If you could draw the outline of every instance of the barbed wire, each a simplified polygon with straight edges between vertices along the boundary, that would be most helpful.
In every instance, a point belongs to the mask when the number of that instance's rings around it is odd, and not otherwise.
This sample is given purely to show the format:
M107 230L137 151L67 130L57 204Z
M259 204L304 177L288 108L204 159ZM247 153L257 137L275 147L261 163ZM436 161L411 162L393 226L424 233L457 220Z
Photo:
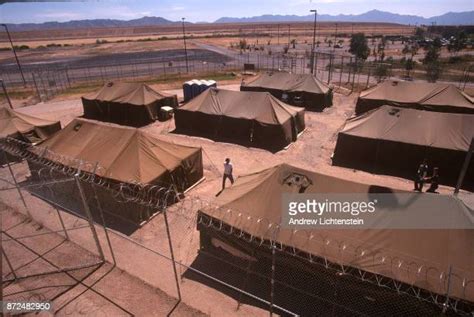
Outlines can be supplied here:
M197 226L201 225L237 238L260 247L270 249L274 247L279 251L338 272L351 275L362 281L393 290L399 294L404 294L453 310L458 313L470 314L469 309L473 309L474 305L461 299L474 290L474 279L461 270L449 273L424 260L420 264L420 259L407 256L392 256L382 250L373 249L367 246L363 247L349 242L336 239L317 237L313 231L293 229L284 244L279 240L280 225L264 217L256 217L249 213L221 206L195 195L179 193L175 184L170 184L166 187L161 184L144 184L136 181L124 182L113 181L105 177L107 171L97 163L87 162L55 153L45 148L35 146L12 138L0 139L0 148L9 154L23 158L30 164L37 165L35 181L41 186L48 186L53 183L70 180L77 176L81 181L104 189L110 193L112 198L119 203L131 203L162 211L167 208L175 214L192 222ZM371 263L365 267L382 266L386 274L382 275L356 267L358 263ZM424 282L433 281L433 276L437 277L437 292L418 286ZM316 255L301 249L302 244L308 250L321 250L324 251ZM451 291L455 296L447 292L448 284Z

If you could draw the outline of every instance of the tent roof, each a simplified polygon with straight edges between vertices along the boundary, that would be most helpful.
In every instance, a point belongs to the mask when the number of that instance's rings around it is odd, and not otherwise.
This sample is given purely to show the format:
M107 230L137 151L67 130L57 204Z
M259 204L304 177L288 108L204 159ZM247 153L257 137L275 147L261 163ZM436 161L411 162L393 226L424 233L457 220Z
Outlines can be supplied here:
M433 106L444 106L449 105L454 107L469 108L474 109L474 98L463 92L451 84L415 82L410 82L389 80L382 83L362 92L358 98L370 100L384 100L401 103L412 103Z
M388 106L383 106L348 120L344 128L341 133L361 137L373 139L379 139L418 145L454 150L467 151L474 136L474 114L463 114L443 113Z
M135 105L139 106L144 105L148 105L164 98L169 97L169 95L156 91L147 85L140 83L110 82L101 87L102 88L95 92L84 95L82 98L86 100L94 100Z
M270 93L264 92L234 91L211 88L205 91L196 97L179 109L213 115L221 115L229 117L256 120L262 123L271 124L280 124L285 122L298 113L304 111L304 108L294 107L284 103L274 97Z
M445 292L439 281L440 272L445 272L451 265L460 278L453 279L451 287L452 296L474 301L474 288L463 289L463 277L469 283L474 283L474 230L439 230L351 229L336 229L298 230L296 235L291 229L280 227L277 232L276 240L283 244L312 254L326 257L334 262L355 267L409 283L419 283L418 286L436 292ZM378 186L359 183L299 168L284 163L250 174L239 177L232 187L225 189L215 201L217 208L209 207L201 211L253 236L268 240L274 239L270 224L280 224L282 220L282 207L281 198L283 193L298 193L299 187L288 184L288 177L297 174L307 177L311 184L304 193L364 193L391 192L391 189ZM408 266L413 267L415 271L419 268L423 269L421 276L426 277L424 281L414 280L412 275L404 273ZM394 262L403 264L399 272L392 273L395 266ZM467 208L457 199L454 204L460 208ZM341 253L341 245L347 246L345 254ZM361 256L360 251L365 251L365 256ZM383 258L387 261L374 261Z
M285 91L306 92L317 94L325 94L329 91L330 87L311 74L295 74L283 72L267 72L261 74L254 80L248 83L243 84L243 86L252 87L258 87Z
M141 130L108 123L104 123L83 119L75 119L62 130L42 144L42 147L46 147L54 153L93 163L97 162L104 170L97 173L101 176L123 182L135 182L150 183L165 173L173 170L182 164L183 160L200 150L199 148L183 146L161 140Z
M18 112L4 107L0 107L0 137L5 137L20 133L24 134L29 132L33 130L37 127L44 127L60 123L57 121L46 120Z

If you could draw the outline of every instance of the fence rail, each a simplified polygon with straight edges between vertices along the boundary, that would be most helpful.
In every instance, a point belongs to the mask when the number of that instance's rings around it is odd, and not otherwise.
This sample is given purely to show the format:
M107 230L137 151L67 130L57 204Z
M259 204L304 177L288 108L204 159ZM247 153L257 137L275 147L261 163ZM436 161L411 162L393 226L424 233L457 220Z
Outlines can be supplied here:
M186 67L184 56L178 55L174 56L150 58L137 60L132 59L104 60L100 62L71 64L63 63L24 65L23 68L27 85L33 88L40 100L46 100L59 93L77 85L82 85L102 83L112 80L153 80L191 74L212 74L223 72L235 71L244 69L244 64L254 64L256 70L282 70L302 74L311 72L311 60L308 54L299 55L276 53L270 56L268 52L248 50L244 52L225 51L226 55L213 52L193 54ZM352 56L335 52L316 52L314 59L314 70L317 77L326 82L347 87L351 90L365 88L388 78L396 77L408 79L427 80L425 69L418 65L408 72L399 64L395 64L393 60L377 61L367 61L357 60ZM472 67L469 66L462 70L451 70L443 72L440 79L453 82L461 89L465 89L467 85L472 85ZM21 87L23 84L21 76L15 65L0 66L0 72L4 82L8 88Z
M234 299L237 309L249 309L255 307L283 315L315 315L360 316L388 314L415 315L435 315L440 313L469 316L474 310L474 304L459 299L452 294L451 284L462 281L465 288L474 288L474 281L465 278L462 272L453 268L439 273L439 293L429 292L416 285L429 268L413 259L405 263L389 257L384 258L394 276L408 275L415 277L412 285L345 265L324 256L305 255L291 246L286 247L271 239L248 235L240 229L229 226L224 221L200 215L198 211L220 207L189 193L184 196L174 191L174 187L133 183L111 184L100 178L102 168L96 163L73 159L12 139L2 139L0 149L17 159L15 164L8 164L6 169L0 169L2 189L0 195L5 202L18 206L12 195L17 191L24 203L22 212L48 227L52 232L59 232L63 226L52 223L50 209L57 211L66 227L82 218L81 226L94 228L96 240L84 241L84 237L69 231L69 239L121 268L181 300L187 301L195 298L196 286L189 287L185 280L192 280L202 284L202 290L209 288L219 290L210 301L229 302L222 298L223 294ZM111 193L108 197L123 210L137 205L158 211L157 216L142 229L125 222L116 215L117 207L110 211L101 191ZM323 243L344 258L356 254L368 261L380 261L379 257L371 259L373 252L366 248L362 249L348 241L321 241L309 238L308 243ZM267 225L271 236L279 227L265 219L255 219L242 211L225 209L220 212L240 217L242 225ZM218 243L225 240L231 245L230 236L254 251L238 255L235 250ZM152 239L131 235L138 230L154 235ZM170 204L167 198L170 194L180 199ZM166 197L157 194L162 191L167 193ZM37 176L24 179L30 173ZM5 181L9 174L13 179ZM46 206L41 200L51 203Z

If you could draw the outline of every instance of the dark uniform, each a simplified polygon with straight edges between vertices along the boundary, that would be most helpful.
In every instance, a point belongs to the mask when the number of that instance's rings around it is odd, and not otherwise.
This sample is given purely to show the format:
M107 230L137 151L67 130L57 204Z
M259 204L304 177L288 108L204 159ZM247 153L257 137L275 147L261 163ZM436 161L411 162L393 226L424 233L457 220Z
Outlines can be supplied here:
M421 192L423 187L428 170L428 166L425 160L420 165L417 171L414 182L414 190Z

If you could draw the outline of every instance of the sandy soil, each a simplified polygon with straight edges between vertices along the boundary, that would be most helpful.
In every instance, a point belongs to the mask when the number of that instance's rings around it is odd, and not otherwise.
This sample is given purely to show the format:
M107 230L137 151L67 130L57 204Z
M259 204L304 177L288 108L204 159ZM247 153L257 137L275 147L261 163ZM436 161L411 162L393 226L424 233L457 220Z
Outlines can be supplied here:
M321 113L306 112L306 129L299 139L287 149L273 154L268 151L226 143L215 142L207 139L172 133L174 126L173 120L166 122L157 122L144 128L147 131L167 140L186 145L201 146L203 150L204 172L206 179L188 193L182 204L175 204L167 213L176 260L183 264L178 267L179 283L184 303L209 315L222 316L267 316L268 310L253 302L244 301L243 305L236 304L239 296L230 292L227 288L192 273L186 266L200 268L213 275L218 275L227 267L206 260L199 252L199 233L196 229L195 216L198 209L207 201L212 201L220 189L222 162L226 156L232 159L236 176L283 162L339 177L361 182L408 190L412 189L412 181L401 178L372 174L331 165L331 155L334 149L338 131L342 128L346 119L352 115L357 94L345 95L336 93L334 97L334 106ZM118 268L173 297L177 297L172 268L168 260L150 250L154 250L165 256L169 256L169 247L163 216L159 214L142 227L129 234L128 239L114 230L109 230ZM81 104L78 98L39 104L19 109L20 111L51 119L61 120L63 125L82 113ZM60 228L50 220L55 216L53 207L45 202L24 191L25 197L35 220L56 230ZM73 230L71 239L93 254L97 252L89 230ZM16 191L0 191L0 199L6 204L24 212ZM13 165L17 178L21 180L29 173L25 163ZM103 230L97 226L100 240L108 261L112 261ZM67 226L73 226L79 221L77 217L67 212L62 212ZM224 85L219 84L220 88L238 90L238 84ZM8 179L8 170L0 169L0 177ZM241 281L241 275L230 271L234 280ZM440 191L444 193L451 192L452 188L441 186ZM90 309L98 309L95 305L103 305L98 301L91 305ZM120 305L125 305L127 297L122 295ZM113 285L114 276L108 281ZM91 302L84 300L84 306Z
M300 138L287 149L274 154L261 149L250 148L228 143L215 142L208 139L193 137L171 133L174 129L174 121L157 122L144 128L150 133L161 135L178 143L195 146L202 146L210 162L204 162L212 168L212 174L216 169L221 170L221 163L225 157L231 157L234 163L236 175L240 175L275 164L283 162L290 162L299 166L328 173L335 176L346 178L365 183L370 183L408 190L412 190L412 182L405 179L389 176L372 174L331 165L331 158L337 138L338 131L342 129L346 119L353 115L357 94L347 95L335 93L334 98L334 106L327 108L323 113L306 112L305 119L307 128ZM61 120L63 126L70 122L73 118L82 114L81 101L74 95L72 99L42 103L32 106L20 108L19 111L52 120ZM225 85L219 83L219 87L232 90L239 90L239 84ZM164 91L177 94L182 99L182 89L173 89ZM449 187L442 186L441 191L446 192L452 191ZM213 194L199 190L199 194ZM212 183L209 177L206 184ZM206 187L205 183L198 188ZM215 184L216 191L220 188Z
M11 236L19 239L25 246L13 241L2 232L2 246L14 268L17 276L25 276L37 273L51 272L56 271L57 267L64 268L89 265L91 267L69 271L69 273L56 273L40 276L30 277L12 282L3 283L3 300L19 300L34 299L44 301L52 301L53 310L57 316L80 315L102 316L153 315L165 316L172 311L175 316L204 316L204 314L181 303L176 308L177 300L167 295L162 291L151 286L108 263L91 265L99 262L99 257L72 242L65 240L64 236L50 231L40 224L1 204L2 230ZM13 277L3 256L2 275L3 280ZM42 254L42 259L26 248L31 249L38 254Z

